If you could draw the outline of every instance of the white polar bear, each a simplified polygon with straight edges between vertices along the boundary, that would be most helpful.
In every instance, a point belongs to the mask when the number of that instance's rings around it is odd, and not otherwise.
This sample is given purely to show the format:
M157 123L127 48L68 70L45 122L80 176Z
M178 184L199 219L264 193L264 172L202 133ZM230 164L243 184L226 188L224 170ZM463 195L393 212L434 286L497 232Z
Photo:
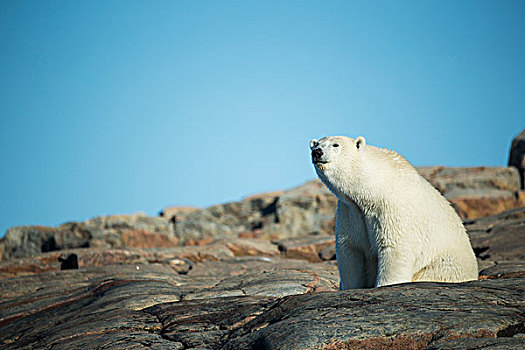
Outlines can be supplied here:
M477 279L478 271L476 258L461 220L445 198L413 168L409 162L396 152L367 145L363 137L352 139L341 135L311 141L312 162L320 179L338 198L336 229L336 253L341 282L339 289L368 288L407 282L422 281L461 282Z

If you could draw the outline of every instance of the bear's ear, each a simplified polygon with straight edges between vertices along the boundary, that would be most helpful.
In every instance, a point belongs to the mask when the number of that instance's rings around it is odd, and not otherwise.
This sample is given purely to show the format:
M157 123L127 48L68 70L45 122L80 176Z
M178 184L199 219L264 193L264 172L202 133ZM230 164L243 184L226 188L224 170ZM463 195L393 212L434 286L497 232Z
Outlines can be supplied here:
M360 136L355 139L356 148L358 149L362 148L361 147L366 145L366 141L364 137Z
M319 145L319 141L316 139L312 139L310 142L310 148L312 149L318 146Z

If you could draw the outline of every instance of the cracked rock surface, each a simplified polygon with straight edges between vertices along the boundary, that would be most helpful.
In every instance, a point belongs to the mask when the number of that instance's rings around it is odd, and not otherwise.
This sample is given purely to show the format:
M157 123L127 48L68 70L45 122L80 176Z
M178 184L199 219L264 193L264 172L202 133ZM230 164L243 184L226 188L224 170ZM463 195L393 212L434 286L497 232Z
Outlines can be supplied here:
M171 267L155 264L112 265L74 270L52 271L0 280L0 344L3 349L32 348L60 348L67 349L84 347L91 348L187 348L189 344L220 344L225 335L262 312L279 298L290 295L313 292L319 290L335 290L337 285L337 274L335 265L330 263L314 264L305 269L303 261L260 258L235 258L227 261L200 263L187 274L177 274ZM175 311L176 316L169 316L164 310ZM201 331L198 335L191 327Z
M3 349L35 348L54 349L89 348L216 349L406 349L451 349L482 345L491 348L518 348L524 345L524 323L525 265L516 263L499 264L482 273L483 280L458 284L432 283L417 283L341 292L336 291L337 278L335 267L326 262L317 264L294 260L237 258L230 261L203 263L185 275L177 274L167 265L115 265L74 270L54 271L0 280L0 344Z

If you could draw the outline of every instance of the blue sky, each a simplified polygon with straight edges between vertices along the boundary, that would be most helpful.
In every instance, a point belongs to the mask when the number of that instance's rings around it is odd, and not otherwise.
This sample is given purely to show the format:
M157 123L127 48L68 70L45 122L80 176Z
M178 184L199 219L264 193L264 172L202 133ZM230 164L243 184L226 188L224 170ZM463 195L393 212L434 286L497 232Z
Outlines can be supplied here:
M56 225L102 215L142 211L155 216L162 207L173 205L205 206L239 199L250 194L293 187L315 177L309 158L308 140L328 135L366 136L367 143L395 149L416 165L477 166L506 166L511 139L525 127L525 1L391 1L379 2L321 1L41 1L4 0L0 4L0 235L12 225Z

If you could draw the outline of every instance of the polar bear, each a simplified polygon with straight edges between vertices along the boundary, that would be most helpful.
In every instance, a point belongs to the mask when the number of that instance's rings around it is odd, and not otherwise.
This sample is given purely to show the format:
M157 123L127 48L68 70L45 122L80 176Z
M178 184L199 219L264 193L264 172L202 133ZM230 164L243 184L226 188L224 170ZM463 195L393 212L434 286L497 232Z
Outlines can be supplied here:
M477 279L478 271L476 258L461 220L446 199L412 167L410 163L396 152L367 145L364 136L353 139L343 136L332 136L310 141L312 161L319 178L338 198L336 226L336 255L341 281L339 289L368 288L408 282L423 281L460 282Z

